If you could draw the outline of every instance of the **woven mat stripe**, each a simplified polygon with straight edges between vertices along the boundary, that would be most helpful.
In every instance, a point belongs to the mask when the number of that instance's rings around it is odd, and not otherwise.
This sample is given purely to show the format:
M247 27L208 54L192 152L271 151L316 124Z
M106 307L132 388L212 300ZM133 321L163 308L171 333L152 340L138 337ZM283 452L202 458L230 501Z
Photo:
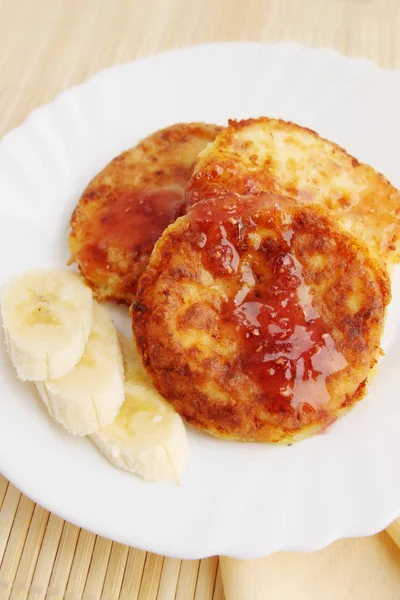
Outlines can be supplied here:
M6 491L0 511L0 566L3 562L4 554L13 524L18 506L22 494L10 483L7 487Z
M222 577L219 562L218 565L215 581L212 598L212 600L225 600Z
M159 588L158 593L158 600L175 600L176 592L181 566L181 559L165 558L161 575Z
M103 600L112 600L120 597L120 592L127 561L129 547L113 542L103 588L102 594Z
M2 506L4 498L7 491L8 486L8 482L0 473L0 511Z
M19 563L20 563L25 542L34 511L35 505L32 501L25 496L21 495L15 515L12 528L7 542L7 546L5 551L0 569L0 580L2 588L2 600L8 600L11 593ZM7 490L10 491L11 485Z
M63 522L63 527L59 544L52 570L48 587L48 595L54 600L62 600L64 597L74 557L80 530L79 528L67 522Z
M218 557L210 557L212 558L200 561L199 572L198 571L197 583L194 598L194 600L202 600L205 598L212 598L217 574L218 562Z
M121 600L137 600L142 579L146 557L146 552L141 551L133 548L129 548L127 560L121 588Z
M22 551L21 557L13 584L11 600L26 600L26 599L31 588L31 584L48 521L50 515L48 511L37 505L35 505L27 536Z
M63 520L52 514L50 514L47 524L39 554L36 562L35 569L30 590L30 593L34 596L34 600L45 600L58 549L59 547L64 524Z

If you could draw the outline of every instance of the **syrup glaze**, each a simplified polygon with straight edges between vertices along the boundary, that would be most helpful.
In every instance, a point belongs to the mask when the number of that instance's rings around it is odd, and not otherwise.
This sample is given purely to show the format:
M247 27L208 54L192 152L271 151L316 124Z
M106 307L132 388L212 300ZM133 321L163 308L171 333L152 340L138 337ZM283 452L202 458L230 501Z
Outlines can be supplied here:
M242 200L233 194L221 199L215 199L197 203L189 210L190 228L197 236L197 245L202 248L203 267L218 281L223 280L224 286L230 290L229 298L220 306L220 322L234 323L240 350L238 359L241 370L255 382L261 395L261 401L267 410L274 413L293 413L299 408L307 412L319 412L330 399L326 378L347 366L347 361L335 347L335 343L321 317L314 309L310 289L303 277L302 266L294 250L294 242L298 233L296 222L290 215L291 200L268 194Z
M146 192L135 192L123 191L105 195L105 200L102 204L97 206L90 223L90 235L87 243L79 251L78 258L80 263L89 263L91 268L106 269L109 259L107 251L110 247L125 251L133 255L150 255L155 244L165 228L185 212L184 193L182 188L178 187L158 189ZM88 193L86 201L94 200L102 194L102 189L92 194L93 198Z

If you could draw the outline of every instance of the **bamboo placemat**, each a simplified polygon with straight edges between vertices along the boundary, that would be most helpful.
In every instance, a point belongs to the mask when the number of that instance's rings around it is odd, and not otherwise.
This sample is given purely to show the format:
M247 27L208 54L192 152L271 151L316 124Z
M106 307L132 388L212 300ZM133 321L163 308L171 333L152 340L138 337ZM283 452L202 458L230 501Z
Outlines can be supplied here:
M91 0L0 0L0 135L19 124L35 106L51 101L60 90L83 81L99 69L151 53L191 44L227 40L254 40L270 42L291 39L308 45L333 47L351 56L363 56L389 68L400 68L400 4L397 0ZM117 544L80 529L47 512L23 495L0 475L0 600L84 599L91 600L223 600L224 596L217 557L199 561L184 561L162 557Z

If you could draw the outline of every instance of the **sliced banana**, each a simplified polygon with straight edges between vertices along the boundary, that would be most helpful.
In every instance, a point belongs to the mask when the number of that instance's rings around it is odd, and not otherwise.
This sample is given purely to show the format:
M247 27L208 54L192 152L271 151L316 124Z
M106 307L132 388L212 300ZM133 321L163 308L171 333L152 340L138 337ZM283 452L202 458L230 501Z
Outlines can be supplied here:
M125 377L125 381L133 383L137 385L142 385L148 388L154 389L153 385L143 365L139 355L135 347L133 340L119 332L117 334L122 353Z
M73 434L83 436L100 430L112 422L124 401L124 385L123 362L116 331L112 321L105 308L93 300L93 327L83 355L79 363L64 377L56 380L35 383L42 399L54 420Z
M32 381L43 381L47 379L58 379L70 371L81 358L92 327L93 315L93 306L92 293L77 274L66 270L36 270L21 275L10 281L1 295L1 309L7 347L10 357L20 379Z
M114 423L89 437L114 466L135 473L149 481L174 481L178 483L189 458L189 448L186 430L181 418L167 402L153 388L150 380L145 372L132 342L120 336L125 368L125 401Z

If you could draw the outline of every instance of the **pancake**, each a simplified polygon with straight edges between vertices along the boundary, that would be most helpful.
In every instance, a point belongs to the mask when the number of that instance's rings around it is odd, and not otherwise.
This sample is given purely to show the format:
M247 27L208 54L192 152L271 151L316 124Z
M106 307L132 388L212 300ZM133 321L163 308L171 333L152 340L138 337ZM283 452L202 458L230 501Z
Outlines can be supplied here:
M386 269L370 255L367 246L339 227L322 206L300 204L292 199L270 194L241 198L233 194L198 202L183 216L165 230L155 247L148 268L140 280L136 300L131 307L133 331L143 362L157 389L189 423L215 436L233 440L290 443L322 431L364 396L368 377L380 354L380 343L390 291Z
M196 165L195 171L188 184L187 199L191 203L208 196L214 196L227 191L243 194L270 191L292 197L303 203L318 203L327 207L342 226L367 244L377 257L388 263L399 262L400 254L400 194L382 175L369 166L360 163L338 146L320 137L313 131L288 122L262 117L241 121L230 121L229 126L218 135L214 143L205 149Z
M156 132L146 138L133 148L115 158L92 180L82 195L70 221L71 229L69 240L71 262L76 262L82 274L99 299L111 299L129 304L133 301L138 279L146 267L155 242L165 228L184 212L184 192L199 152L213 139L222 128L201 123L181 123Z

